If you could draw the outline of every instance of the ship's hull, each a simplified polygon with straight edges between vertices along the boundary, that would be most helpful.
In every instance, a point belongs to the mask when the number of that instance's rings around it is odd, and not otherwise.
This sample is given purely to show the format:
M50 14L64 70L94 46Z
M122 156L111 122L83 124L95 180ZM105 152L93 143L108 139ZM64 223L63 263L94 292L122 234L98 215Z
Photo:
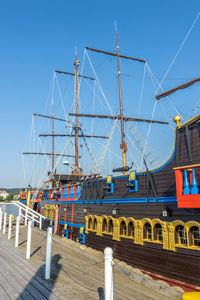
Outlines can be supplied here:
M52 191L44 191L40 204L47 219L45 226L49 225L50 219L56 234L65 235L98 250L103 250L107 245L113 248L115 257L136 267L189 283L200 285L200 188L200 126L198 117L184 126L177 128L174 149L170 158L163 166L157 169L140 173L133 172L126 175L96 179L92 178L79 183L54 189L58 194L57 198L52 196ZM58 222L55 228L57 218Z

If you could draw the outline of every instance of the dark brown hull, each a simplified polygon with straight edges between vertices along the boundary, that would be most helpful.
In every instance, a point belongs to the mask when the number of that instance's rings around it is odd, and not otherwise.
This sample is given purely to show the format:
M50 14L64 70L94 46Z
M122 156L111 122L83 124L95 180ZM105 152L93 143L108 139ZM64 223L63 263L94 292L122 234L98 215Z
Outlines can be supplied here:
M58 232L61 236L67 226L68 238L80 239L80 227L75 226L83 225L86 235L86 245L101 251L108 246L113 248L114 257L126 262L131 265L148 271L193 284L200 285L200 188L200 139L200 128L199 117L192 122L176 130L176 137L175 148L169 161L159 169L136 174L138 189L130 192L129 187L129 175L112 177L113 191L108 193L107 187L107 179L83 181L80 198L71 199L60 196L57 200L43 199L43 206L51 204L59 206L59 218L60 222ZM188 196L189 206L179 208L178 184L175 179L175 169L180 167L188 171L191 188L193 184L191 170L195 168L196 178L199 191L194 197L198 199L194 207L192 191ZM130 219L134 225L136 237L129 236L128 229ZM155 228L161 228L163 237L157 238ZM150 224L151 230L149 237L146 228L146 224ZM120 228L123 221L125 225L126 229ZM108 229L103 228L105 221ZM105 232L110 230L110 235ZM183 183L181 193L183 194Z

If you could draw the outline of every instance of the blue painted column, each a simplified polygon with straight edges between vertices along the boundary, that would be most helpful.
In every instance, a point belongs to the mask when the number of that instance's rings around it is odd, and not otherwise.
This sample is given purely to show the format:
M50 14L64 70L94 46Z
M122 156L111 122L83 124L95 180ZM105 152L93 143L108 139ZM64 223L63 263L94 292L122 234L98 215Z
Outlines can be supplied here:
M187 174L187 170L185 168L184 170L184 177L183 190L183 194L186 195L190 194L190 187Z
M195 170L196 169L192 168L192 183L191 194L198 194L198 187L195 174Z

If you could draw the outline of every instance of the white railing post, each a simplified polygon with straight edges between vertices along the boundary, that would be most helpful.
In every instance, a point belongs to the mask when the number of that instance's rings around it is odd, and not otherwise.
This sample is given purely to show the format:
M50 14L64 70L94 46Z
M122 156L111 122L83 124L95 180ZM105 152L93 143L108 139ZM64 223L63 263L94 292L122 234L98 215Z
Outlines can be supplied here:
M4 215L4 219L3 230L3 234L5 234L6 230L6 224L7 218L7 214L5 211Z
M20 207L19 210L19 223L21 219L21 215L22 211L21 213L22 209Z
M35 211L29 207L18 201L13 201L11 202L19 208L19 213L20 219L24 218L24 224L27 225L28 220L31 219L35 222L38 223L40 228L42 227L42 220L47 218L44 217L44 216L39 213Z
M2 228L2 219L3 213L4 212L0 211L0 231Z
M32 223L32 227L36 226L35 225L35 218L33 216Z
M42 228L42 218L40 217L39 229L41 230Z
M20 218L19 215L16 219L16 230L15 243L15 247L18 247L19 241L19 230Z
M46 258L45 275L45 279L50 279L51 262L51 252L52 236L52 227L48 227L47 232L47 236L46 253Z
M25 216L25 226L27 226L27 219L28 209L26 207Z
M12 220L12 216L10 213L9 217L9 221L8 234L8 239L11 239L11 232Z
M107 247L104 250L104 282L105 296L105 300L113 300L113 269L112 265L113 261L113 251L111 248Z
M31 242L31 235L32 221L28 221L28 225L27 238L27 244L26 255L26 259L30 259Z

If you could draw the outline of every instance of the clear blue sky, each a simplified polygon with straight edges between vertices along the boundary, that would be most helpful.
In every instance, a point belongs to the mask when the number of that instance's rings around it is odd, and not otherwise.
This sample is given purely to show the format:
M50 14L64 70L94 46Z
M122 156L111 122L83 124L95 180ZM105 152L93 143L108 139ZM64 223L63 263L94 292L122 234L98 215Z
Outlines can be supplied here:
M74 50L77 45L78 56L82 55L84 46L90 46L111 51L115 50L114 23L116 19L118 26L120 51L128 55L146 58L157 77L161 79L178 49L200 9L199 1L174 0L162 1L158 0L122 1L95 1L79 1L66 1L62 0L56 1L47 0L11 1L1 1L0 18L0 101L1 105L0 114L0 169L0 187L14 187L21 186L23 177L22 170L22 154L29 130L32 113L43 111L50 83L54 69L61 69L73 71ZM190 36L168 76L180 78L179 83L185 82L184 78L194 78L199 76L200 64L200 18ZM176 83L172 80L165 80L164 88L170 88ZM195 97L194 104L199 99Z

